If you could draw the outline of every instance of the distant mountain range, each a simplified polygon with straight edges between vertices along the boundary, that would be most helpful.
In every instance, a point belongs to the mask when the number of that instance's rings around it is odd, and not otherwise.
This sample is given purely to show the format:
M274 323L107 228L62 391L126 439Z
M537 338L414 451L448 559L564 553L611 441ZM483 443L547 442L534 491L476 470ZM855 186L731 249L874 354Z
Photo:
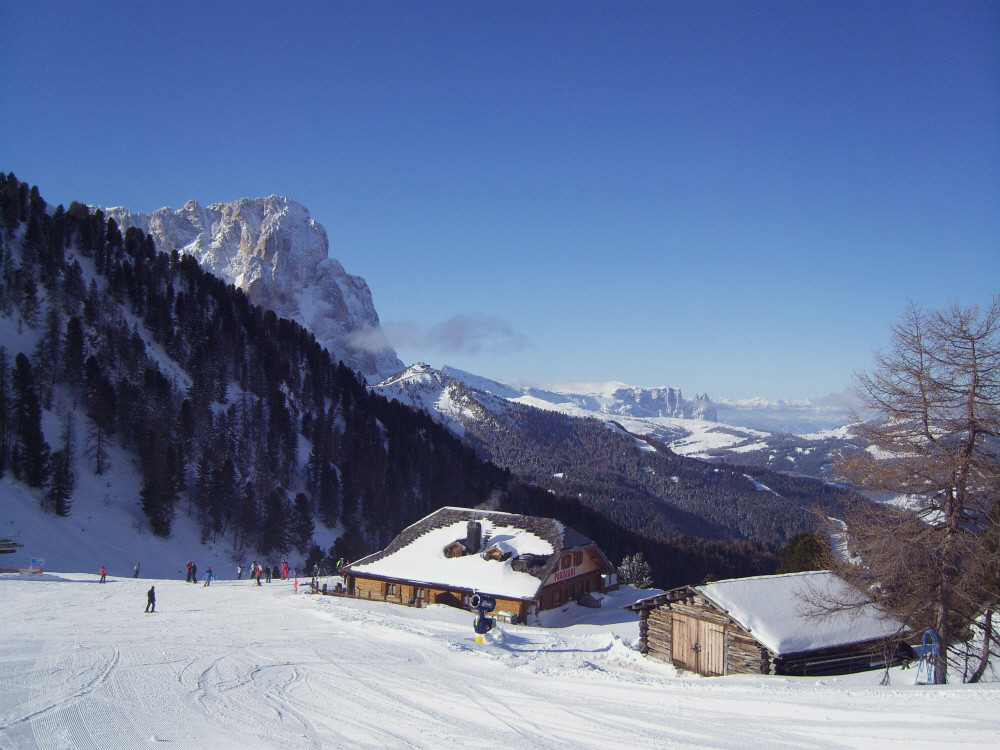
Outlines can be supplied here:
M809 402L712 402L706 394L687 401L678 388L647 388L611 383L556 390L506 384L449 367L436 370L421 362L372 387L377 392L433 414L460 435L470 431L477 415L508 410L514 405L539 409L578 418L596 418L616 428L660 441L676 454L730 464L752 466L828 479L830 463L835 453L859 447L846 425L847 411L845 407L815 406ZM815 429L804 434L747 427L746 422L769 423L780 425L794 424ZM733 418L730 425L717 420L719 411Z
M820 506L831 511L840 501L837 491L817 479L827 472L833 451L854 449L847 435L800 437L729 426L691 417L638 416L634 414L693 413L696 406L704 410L709 402L703 398L687 403L675 389L639 389L616 384L576 394L510 386L447 367L440 371L420 363L371 388L376 392L429 413L471 444L481 456L535 484L577 497L619 523L663 536L691 534L707 538L745 537L764 542L779 542L815 523L811 510Z
M106 217L114 218L123 231L132 225L151 235L160 252L176 251L193 256L205 270L245 291L250 301L296 321L311 331L318 341L373 384L383 382L385 392L402 389L424 366L406 370L383 333L370 291L364 279L347 273L337 259L330 257L327 232L301 204L284 197L272 196L203 206L191 200L180 209L162 208L149 214L134 213L123 207L103 208ZM578 416L651 420L643 431L662 437L671 437L681 430L672 420L702 420L769 432L804 434L846 425L849 411L842 402L739 400L720 399L713 402L705 393L686 400L676 387L646 388L616 382L546 388L505 384L445 366L440 373L477 389L522 404ZM421 403L429 412L437 411L429 403Z

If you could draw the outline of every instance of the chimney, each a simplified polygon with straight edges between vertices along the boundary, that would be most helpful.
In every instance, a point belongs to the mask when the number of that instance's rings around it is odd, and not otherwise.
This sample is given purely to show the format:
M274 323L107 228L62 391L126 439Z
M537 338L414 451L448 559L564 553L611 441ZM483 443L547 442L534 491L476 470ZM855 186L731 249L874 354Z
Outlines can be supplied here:
M466 546L470 554L474 554L480 551L481 543L481 524L477 521L469 521L467 525L467 533Z

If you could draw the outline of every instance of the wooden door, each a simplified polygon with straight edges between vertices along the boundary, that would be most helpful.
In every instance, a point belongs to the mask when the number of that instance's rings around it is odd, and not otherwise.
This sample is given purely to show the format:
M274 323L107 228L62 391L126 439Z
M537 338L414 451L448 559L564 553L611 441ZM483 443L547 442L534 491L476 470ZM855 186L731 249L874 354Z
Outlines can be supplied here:
M724 626L683 614L673 613L672 622L672 661L678 666L708 676L721 675L725 673L724 645Z

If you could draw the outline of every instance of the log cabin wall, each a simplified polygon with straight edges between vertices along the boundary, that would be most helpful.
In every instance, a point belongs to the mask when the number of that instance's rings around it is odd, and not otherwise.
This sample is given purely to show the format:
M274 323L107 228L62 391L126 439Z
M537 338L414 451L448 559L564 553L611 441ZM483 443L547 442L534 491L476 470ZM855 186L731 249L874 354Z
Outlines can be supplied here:
M670 602L666 602L651 608L644 608L640 613L640 651L668 663L676 664L673 651L674 613L722 627L724 635L723 658L725 664L723 674L767 674L772 672L772 654L765 648L747 631L699 594L693 593L689 596Z
M672 613L668 607L662 606L648 611L647 618L645 646L646 653L658 659L672 664Z
M419 605L438 603L458 607L468 606L468 598L472 592L417 584L405 581L398 581L368 578L356 575L352 577L353 588L349 593L358 598L385 601L401 604L409 604L410 600ZM524 622L527 616L529 601L497 596L495 600L497 605L493 615L498 615L502 612L515 616L519 622Z

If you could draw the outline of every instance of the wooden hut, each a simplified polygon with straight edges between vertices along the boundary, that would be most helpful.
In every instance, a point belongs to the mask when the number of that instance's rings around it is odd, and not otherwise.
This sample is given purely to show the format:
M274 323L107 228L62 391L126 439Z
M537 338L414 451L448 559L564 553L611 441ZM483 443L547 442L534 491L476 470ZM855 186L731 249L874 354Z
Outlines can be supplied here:
M615 568L592 540L554 519L514 514L451 507L438 510L402 531L385 549L348 565L344 571L349 595L415 605L439 603L466 608L473 593L489 594L496 599L498 617L521 622L537 612L558 607L592 592L603 593L617 587Z
M912 649L901 639L906 634L903 624L862 599L861 594L827 570L719 581L699 586L686 586L641 600L626 608L640 614L640 651L678 667L708 676L748 673L757 674L810 675L841 674L883 667L913 657ZM847 599L858 602L856 609L819 616L818 604Z

